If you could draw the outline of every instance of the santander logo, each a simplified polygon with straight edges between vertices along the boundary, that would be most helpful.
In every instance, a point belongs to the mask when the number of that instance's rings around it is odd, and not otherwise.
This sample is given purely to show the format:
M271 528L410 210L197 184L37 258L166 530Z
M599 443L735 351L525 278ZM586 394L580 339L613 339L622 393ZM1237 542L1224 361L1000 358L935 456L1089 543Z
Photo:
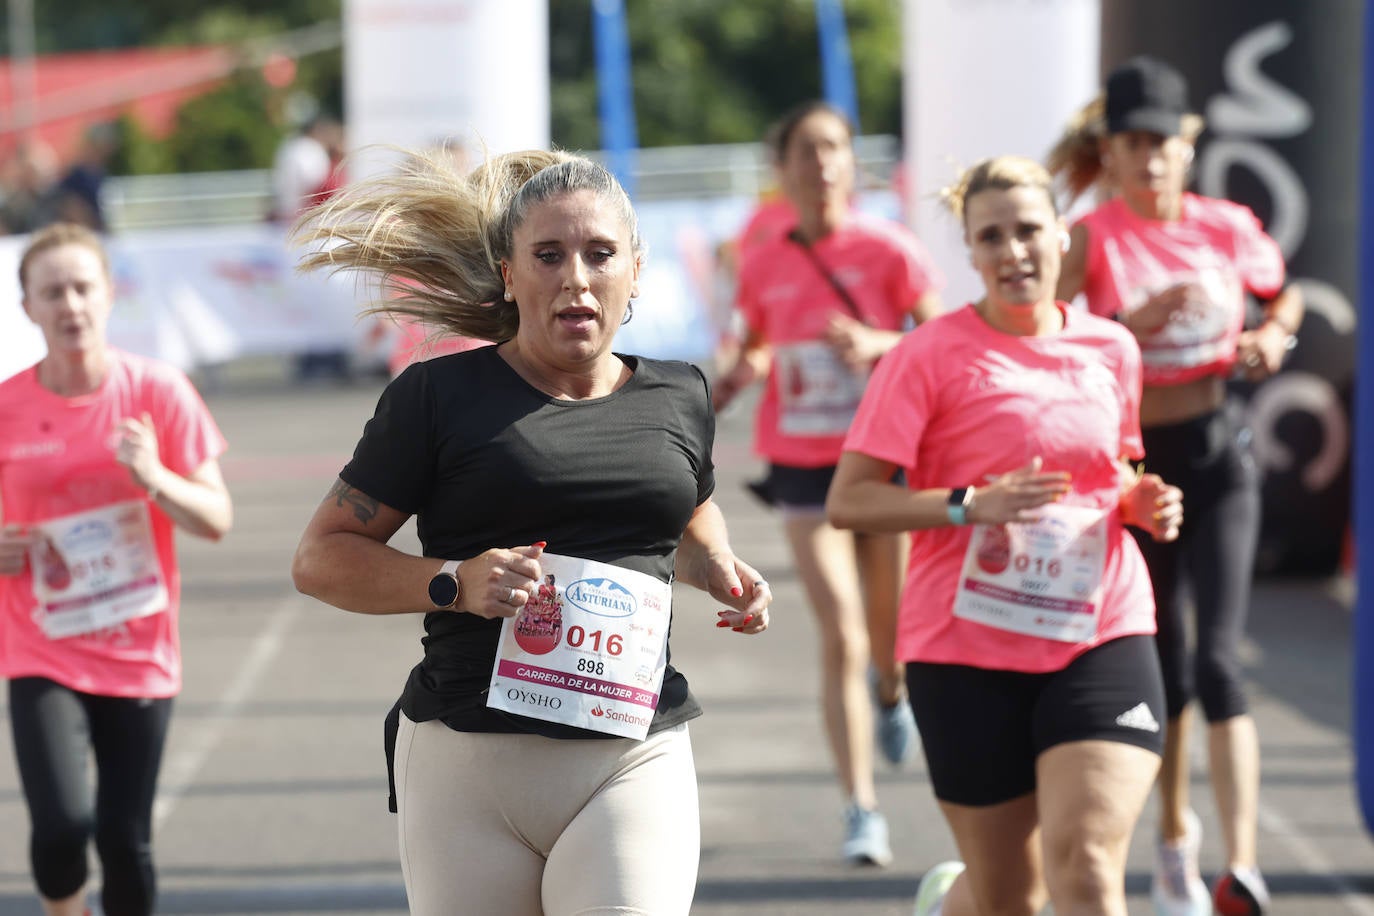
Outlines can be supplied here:
M602 707L598 703L590 712L592 716L600 718L604 716L605 712Z
M614 618L633 616L637 610L637 601L634 595L626 588L613 580L606 578L598 579L583 579L572 582L565 590L564 597L577 608L595 615Z

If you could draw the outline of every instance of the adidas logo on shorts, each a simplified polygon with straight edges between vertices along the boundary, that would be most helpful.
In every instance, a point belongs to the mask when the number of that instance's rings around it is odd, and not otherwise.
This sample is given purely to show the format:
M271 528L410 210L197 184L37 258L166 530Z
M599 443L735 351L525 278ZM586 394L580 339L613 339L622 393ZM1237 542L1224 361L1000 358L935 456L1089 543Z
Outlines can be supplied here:
M1116 717L1115 723L1120 726L1152 732L1157 732L1161 729L1159 725L1146 703L1142 701Z

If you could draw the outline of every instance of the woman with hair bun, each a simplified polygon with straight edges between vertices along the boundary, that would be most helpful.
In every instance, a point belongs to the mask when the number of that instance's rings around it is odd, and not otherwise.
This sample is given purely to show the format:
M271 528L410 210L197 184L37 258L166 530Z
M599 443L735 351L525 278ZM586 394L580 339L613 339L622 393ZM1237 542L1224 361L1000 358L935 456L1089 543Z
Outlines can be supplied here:
M1125 863L1130 837L1158 770L1163 694L1153 640L1154 608L1143 560L1124 526L1132 525L1165 542L1177 536L1181 494L1154 474L1138 475L1127 461L1141 457L1138 415L1140 348L1119 324L1070 308L1054 296L1066 234L1045 168L1030 160L1005 155L976 164L947 195L986 291L980 300L917 327L879 363L846 440L826 507L836 527L874 532L911 532L911 549L896 640L934 791L963 859L931 868L918 889L916 915L1037 914L1049 899L1057 913L1125 914Z
M631 317L644 251L629 198L605 168L572 154L537 151L496 156L464 177L434 158L418 157L403 172L349 186L303 228L306 267L370 271L382 281L375 309L496 345L415 363L389 383L355 451L301 537L292 572L299 590L345 610L371 614L425 613L424 654L403 689L393 755L401 860L411 912L418 914L688 913L700 854L697 791L687 724L701 710L669 658L672 580L705 590L724 605L715 625L747 635L766 630L771 592L757 571L734 555L713 494L713 416L706 379L694 366L615 353L615 331ZM554 588L557 619L530 653L516 640L518 617L539 600L541 581ZM414 514L424 556L398 552L387 541Z

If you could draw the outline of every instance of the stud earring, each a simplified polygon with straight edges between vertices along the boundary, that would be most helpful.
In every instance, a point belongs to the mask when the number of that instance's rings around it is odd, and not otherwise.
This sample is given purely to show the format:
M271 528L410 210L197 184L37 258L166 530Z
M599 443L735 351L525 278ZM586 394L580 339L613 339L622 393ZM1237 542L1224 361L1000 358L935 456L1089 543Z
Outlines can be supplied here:
M1071 246L1071 237L1069 233L1061 230L1059 234L1060 247L1062 253L1068 253Z
M511 289L505 289L503 297L506 302L514 302L514 295Z

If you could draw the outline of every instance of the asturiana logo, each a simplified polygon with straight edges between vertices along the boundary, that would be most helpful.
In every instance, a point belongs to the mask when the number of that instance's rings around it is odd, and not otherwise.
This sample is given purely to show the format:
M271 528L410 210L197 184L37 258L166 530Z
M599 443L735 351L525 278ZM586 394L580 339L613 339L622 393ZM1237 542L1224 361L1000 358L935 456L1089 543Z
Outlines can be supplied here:
M96 520L91 520L79 524L64 534L62 538L62 547L67 550L79 550L87 547L108 544L113 540L113 530L106 523Z
M595 615L616 618L633 616L637 609L637 603L633 594L623 586L611 579L580 579L568 585L564 593L567 600L580 609Z

